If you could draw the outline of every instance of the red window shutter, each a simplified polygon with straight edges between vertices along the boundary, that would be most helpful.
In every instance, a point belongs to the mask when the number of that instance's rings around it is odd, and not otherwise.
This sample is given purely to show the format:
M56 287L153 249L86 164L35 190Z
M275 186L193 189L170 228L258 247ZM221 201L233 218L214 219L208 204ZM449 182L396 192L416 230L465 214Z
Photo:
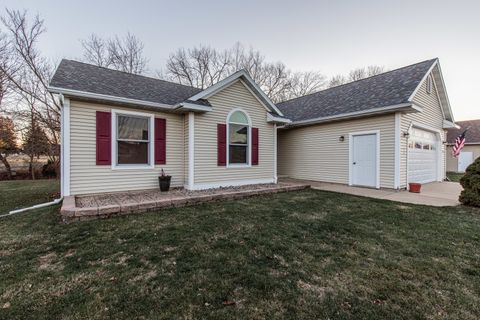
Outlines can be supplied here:
M111 165L111 112L103 112L97 111L96 114L96 165Z
M259 132L258 128L252 128L252 165L258 165L259 163Z
M226 138L227 134L226 129L226 124L217 124L217 165L220 166L226 166L226 153L227 143Z
M166 119L159 118L155 118L155 129L154 146L155 164L166 164Z

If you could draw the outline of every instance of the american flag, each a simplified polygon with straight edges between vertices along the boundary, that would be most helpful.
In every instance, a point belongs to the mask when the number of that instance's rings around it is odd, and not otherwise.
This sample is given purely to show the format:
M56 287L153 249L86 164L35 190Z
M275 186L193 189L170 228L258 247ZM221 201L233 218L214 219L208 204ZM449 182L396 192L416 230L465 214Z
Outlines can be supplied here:
M461 149L464 147L466 139L465 140L465 135L467 131L466 129L462 134L455 139L455 142L453 148L452 147L453 156L456 158L460 155Z

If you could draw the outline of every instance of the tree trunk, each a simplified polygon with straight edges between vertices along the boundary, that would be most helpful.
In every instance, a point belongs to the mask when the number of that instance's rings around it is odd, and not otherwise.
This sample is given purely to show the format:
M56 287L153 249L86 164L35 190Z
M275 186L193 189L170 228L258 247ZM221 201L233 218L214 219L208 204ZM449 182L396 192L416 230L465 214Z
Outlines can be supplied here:
M34 154L30 155L30 163L29 168L31 175L32 180L35 180L35 175L33 163L34 159L34 155L32 155Z
M2 162L5 167L7 172L7 177L9 181L10 179L11 181L12 177L11 167L7 159L7 157L0 154L0 161Z

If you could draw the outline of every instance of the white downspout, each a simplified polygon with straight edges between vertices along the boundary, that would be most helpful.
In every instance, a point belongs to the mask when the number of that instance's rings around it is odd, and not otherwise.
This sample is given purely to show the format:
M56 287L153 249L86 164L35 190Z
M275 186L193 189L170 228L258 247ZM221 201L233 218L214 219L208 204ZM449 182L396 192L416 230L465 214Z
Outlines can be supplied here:
M61 197L50 202L39 204L30 207L14 210L11 211L7 214L0 215L0 218L13 215L19 213L31 210L42 208L58 204L63 200L63 197Z

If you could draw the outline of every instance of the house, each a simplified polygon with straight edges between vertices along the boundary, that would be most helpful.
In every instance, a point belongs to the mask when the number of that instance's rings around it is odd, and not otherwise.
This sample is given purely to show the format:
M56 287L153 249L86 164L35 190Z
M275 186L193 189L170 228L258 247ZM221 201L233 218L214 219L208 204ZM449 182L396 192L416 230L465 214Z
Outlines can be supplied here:
M461 128L454 128L448 129L447 140L447 171L454 172L465 172L466 168L477 158L480 157L480 119L475 120L459 121L455 123ZM462 134L466 129L467 131L465 137L465 145L461 151L460 155L456 159L453 155L452 149L456 138Z
M369 187L398 189L408 187L409 182L427 183L434 181L442 181L445 177L446 158L445 154L446 130L455 126L440 66L438 59L433 59L325 90L278 104L280 111L293 122L279 130L278 141L278 174L295 178Z
M59 95L62 102L61 130L62 134L62 196L158 188L158 177L162 168L172 176L172 186L194 190L252 184L277 183L277 173L295 178L380 188L405 188L408 182L421 182L442 181L445 176L445 130L455 126L438 60L434 59L274 105L245 71L240 71L204 90L151 78L108 69L70 60L62 60L50 84L49 91Z
M184 187L191 190L250 184L273 183L277 182L276 163L276 127L289 122L245 71L240 71L204 90L142 76L122 72L69 60L62 60L51 81L49 91L59 94L62 101L61 128L62 135L61 180L62 196L158 188L158 177L162 169L172 176L172 187Z

